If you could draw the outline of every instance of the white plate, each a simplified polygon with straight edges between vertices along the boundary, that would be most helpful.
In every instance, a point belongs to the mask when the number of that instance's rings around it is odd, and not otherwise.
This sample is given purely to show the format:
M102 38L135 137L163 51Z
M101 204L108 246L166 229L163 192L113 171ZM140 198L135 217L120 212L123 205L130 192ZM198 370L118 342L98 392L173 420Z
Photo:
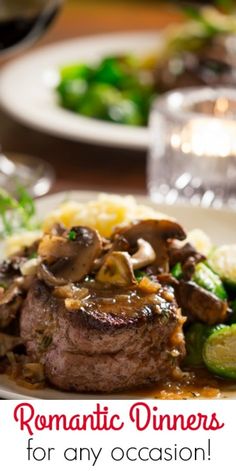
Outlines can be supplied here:
M236 223L236 214L230 211L220 211L209 209L204 209L185 206L171 206L159 205L158 210L173 216L188 230L198 227L205 231L210 237L214 243L218 244L227 243L235 243ZM41 399L83 399L98 398L95 395L63 392L50 388L46 388L42 390L31 390L21 387L4 375L0 375L0 397L11 399L30 399L34 398ZM84 202L96 197L98 193L90 192L81 192L78 191L74 192L60 193L53 195L44 197L38 200L37 207L39 216L42 217L57 206L66 199L72 199ZM236 399L236 385L231 392L222 391L222 398L231 399ZM142 203L151 205L152 207L157 208L157 206L145 197L137 197L137 200ZM99 395L100 398L126 398L125 393L118 395ZM139 393L135 393L132 397L137 398ZM127 398L131 398L130 394Z
M53 88L55 82L58 78L58 67L78 61L92 63L109 54L126 53L135 53L139 54L157 47L160 42L160 35L156 33L141 33L128 33L93 36L86 38L61 42L54 45L43 48L9 64L2 70L0 78L0 101L3 107L13 116L29 126L58 136L80 141L113 146L137 149L146 149L148 145L148 129L144 127L137 127L113 124L80 116L72 112L63 109L58 106Z

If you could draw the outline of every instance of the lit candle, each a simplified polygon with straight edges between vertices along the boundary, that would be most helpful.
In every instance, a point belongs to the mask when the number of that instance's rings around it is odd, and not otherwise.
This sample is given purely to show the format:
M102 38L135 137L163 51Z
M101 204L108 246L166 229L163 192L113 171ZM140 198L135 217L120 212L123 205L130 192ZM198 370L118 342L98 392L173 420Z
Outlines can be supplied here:
M176 150L179 149L185 154L194 154L199 157L219 157L224 158L230 156L236 156L236 122L230 121L223 122L216 118L204 118L198 119L194 119L185 126L179 134L173 133L171 137L171 144Z
M152 198L158 202L174 203L179 200L202 205L219 207L226 205L236 208L236 90L230 89L211 89L203 87L196 89L188 89L171 92L156 102L150 118L151 142L148 167L149 189Z

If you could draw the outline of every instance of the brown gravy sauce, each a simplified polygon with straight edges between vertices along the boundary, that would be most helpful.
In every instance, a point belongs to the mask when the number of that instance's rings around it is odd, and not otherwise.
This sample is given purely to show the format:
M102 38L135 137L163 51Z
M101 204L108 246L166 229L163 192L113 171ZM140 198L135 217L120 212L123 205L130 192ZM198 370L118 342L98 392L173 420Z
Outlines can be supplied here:
M153 386L152 387L130 392L127 394L131 397L137 396L150 399L175 400L200 399L223 399L227 393L231 391L236 393L236 382L214 377L206 370L204 368L200 369L195 369L193 374L190 373L189 379L184 378L183 380L164 380Z
M236 382L214 377L204 368L192 370L187 380L185 376L183 380L165 380L158 382L155 386L140 389L127 391L122 394L124 399L126 398L135 399L139 398L148 399L173 400L205 399L224 399L227 393L232 392L236 393ZM4 371L0 371L0 374L5 373L19 385L28 389L43 389L49 385L45 384L30 384L25 381L14 371L8 369ZM86 394L84 394L84 398L86 399ZM111 400L113 395L111 393Z

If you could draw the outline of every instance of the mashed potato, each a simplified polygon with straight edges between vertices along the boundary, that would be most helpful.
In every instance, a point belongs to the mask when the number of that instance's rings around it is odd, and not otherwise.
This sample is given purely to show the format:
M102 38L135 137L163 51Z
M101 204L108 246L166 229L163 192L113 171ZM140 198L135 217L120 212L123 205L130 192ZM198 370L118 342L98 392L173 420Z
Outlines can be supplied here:
M98 230L101 235L105 237L109 237L113 231L114 227L126 224L137 219L158 219L162 218L169 219L169 217L160 213L149 206L138 204L133 196L123 196L104 194L100 194L97 199L85 203L81 203L74 201L69 201L64 203L57 209L49 213L43 224L43 229L46 233L50 230L54 223L62 223L68 228L78 225L83 225L91 227Z
M10 256L19 251L23 248L25 247L29 247L37 240L41 237L42 233L41 231L23 231L8 237L4 242L3 252L3 256Z

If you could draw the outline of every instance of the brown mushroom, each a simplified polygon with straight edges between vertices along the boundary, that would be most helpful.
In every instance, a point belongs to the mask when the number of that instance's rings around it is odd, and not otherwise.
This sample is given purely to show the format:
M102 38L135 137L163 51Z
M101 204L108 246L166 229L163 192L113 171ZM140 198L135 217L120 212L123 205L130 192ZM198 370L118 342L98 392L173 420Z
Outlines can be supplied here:
M21 288L17 284L17 280L11 284L7 289L2 291L0 299L0 328L2 329L8 327L12 321L16 318L17 313L23 301L22 292Z
M144 221L139 221L127 227L120 229L114 233L113 239L114 243L113 249L116 250L116 247L121 247L121 241L128 241L130 249L135 251L139 238L149 243L152 247L156 255L155 260L150 265L153 273L164 272L168 272L169 270L168 241L174 239L183 240L186 238L186 234L180 225L171 220L142 220Z
M96 280L100 282L105 284L109 284L119 286L127 286L137 283L134 276L132 264L130 255L126 252L114 251L107 255L103 264L96 276Z
M97 231L87 227L77 226L79 227L74 227L69 231L64 232L62 236L45 235L40 243L38 253L42 260L41 266L39 270L39 275L48 285L64 285L70 282L77 282L82 280L89 273L94 262L100 255L102 250L102 241Z
M149 265L155 261L156 257L154 250L149 242L142 239L138 239L137 244L138 250L131 256L128 252L124 251L110 251L107 256L105 256L103 263L98 273L97 272L96 280L101 282L110 284L118 286L129 286L136 283L136 280L134 274L134 269L139 269L145 267Z
M44 280L47 285L52 286L63 286L65 285L67 281L63 278L61 278L55 269L55 265L50 267L46 264L45 263L41 263L38 270L38 277L43 280ZM65 262L64 258L63 260L62 258L62 262ZM55 274L53 272L54 270ZM66 262L67 264L67 259Z
M192 320L197 320L205 323L211 325L224 322L226 320L228 313L228 304L224 301L218 298L212 293L207 291L199 286L193 282L180 281L178 288L176 289L177 295L177 299L179 304L182 309L184 315L185 315Z
M196 250L194 246L189 243L184 244L178 241L174 241L170 244L169 248L170 266L172 267L178 263L180 263L182 267L183 277L186 280L190 280L194 273L196 265L198 262L205 260L206 257Z
M137 242L138 249L136 253L132 255L131 259L133 270L139 269L145 267L151 264L155 261L156 257L156 254L150 243L146 241L143 239L138 239Z
M23 344L23 342L21 338L5 334L6 333L0 333L0 357L1 357L5 356L8 352L13 350L14 348Z

